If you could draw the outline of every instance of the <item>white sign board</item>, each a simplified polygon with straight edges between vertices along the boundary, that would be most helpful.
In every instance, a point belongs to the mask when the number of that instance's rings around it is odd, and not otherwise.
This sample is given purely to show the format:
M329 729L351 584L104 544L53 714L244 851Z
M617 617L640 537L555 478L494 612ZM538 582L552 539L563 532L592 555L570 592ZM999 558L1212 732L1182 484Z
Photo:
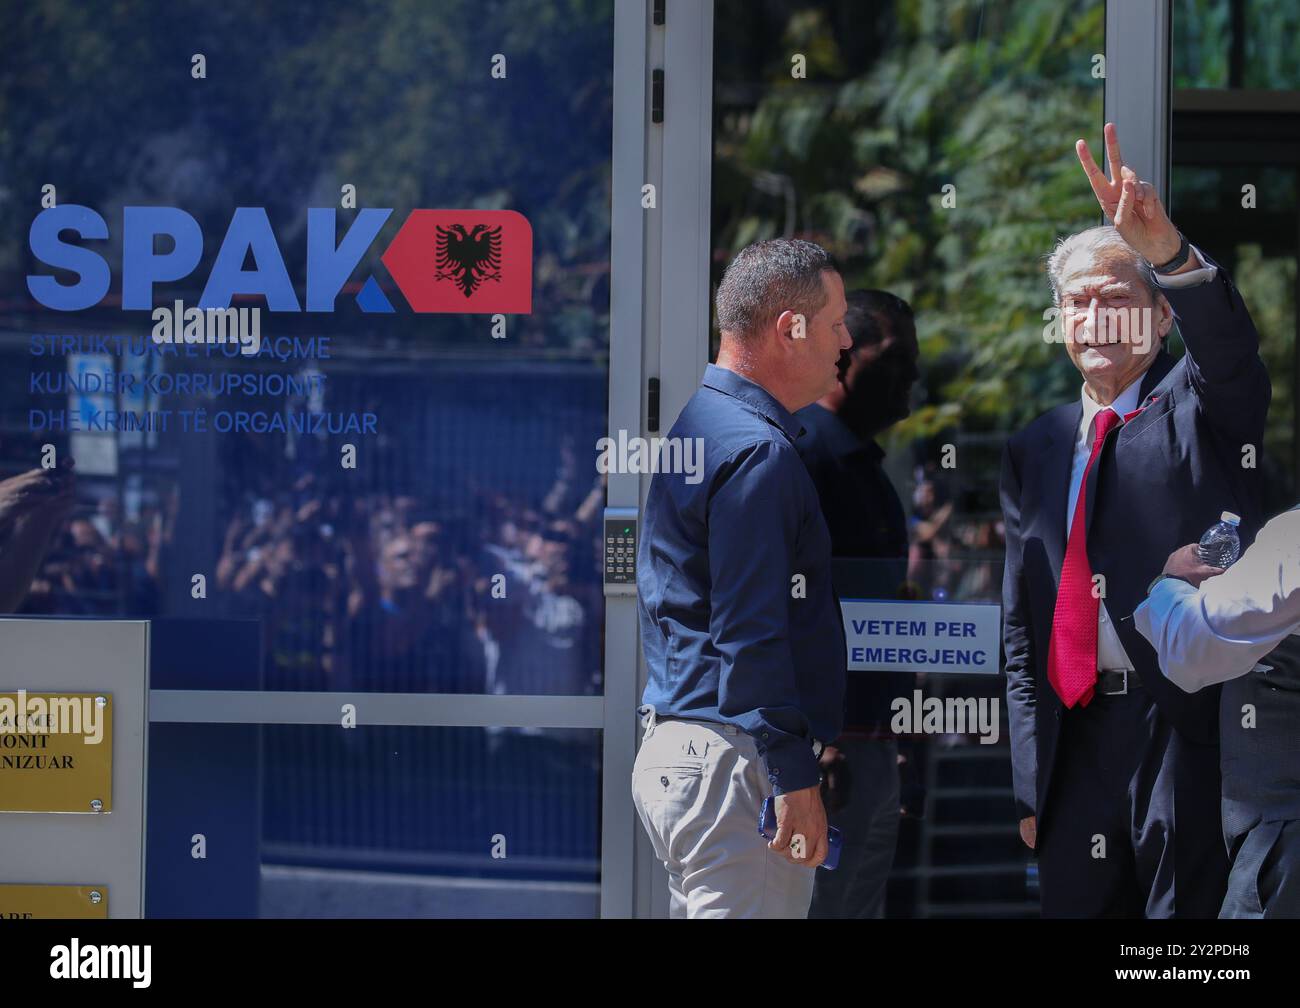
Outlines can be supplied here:
M848 648L848 670L998 674L1000 670L1001 636L1000 606L995 604L841 599L841 607Z

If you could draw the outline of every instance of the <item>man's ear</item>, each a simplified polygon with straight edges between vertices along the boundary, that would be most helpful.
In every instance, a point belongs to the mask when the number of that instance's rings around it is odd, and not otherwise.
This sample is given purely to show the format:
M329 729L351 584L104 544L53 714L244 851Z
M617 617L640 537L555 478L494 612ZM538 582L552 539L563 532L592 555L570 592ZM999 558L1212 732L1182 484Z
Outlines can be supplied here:
M1174 314L1171 304L1163 294L1157 294L1156 300L1157 316L1157 333L1163 343L1172 327L1174 319Z
M783 343L787 339L793 338L804 333L805 327L801 316L788 309L781 312L774 322L779 340Z

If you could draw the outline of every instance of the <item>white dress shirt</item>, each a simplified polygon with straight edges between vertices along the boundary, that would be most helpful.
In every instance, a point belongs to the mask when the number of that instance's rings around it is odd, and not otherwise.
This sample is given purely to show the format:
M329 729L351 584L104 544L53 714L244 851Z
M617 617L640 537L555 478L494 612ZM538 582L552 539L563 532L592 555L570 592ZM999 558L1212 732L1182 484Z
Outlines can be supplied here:
M1135 625L1158 652L1161 670L1170 681L1189 693L1243 675L1289 634L1300 632L1300 508L1283 513L1264 526L1252 547L1226 573L1207 579L1198 590L1178 579L1162 579L1135 613Z
M1071 529L1084 474L1092 449L1096 416L1106 408L1116 412L1122 423L1126 414L1138 408L1141 382L1145 372L1121 392L1110 406L1103 407L1089 396L1085 384L1081 391L1083 414L1076 438L1067 503L1066 522L1067 541ZM1134 669L1111 620L1103 598L1099 607L1097 662L1098 670ZM1212 281L1217 273L1217 266L1206 266L1196 247L1191 246L1191 261L1201 265L1182 274L1171 276L1154 275L1158 286L1180 288Z

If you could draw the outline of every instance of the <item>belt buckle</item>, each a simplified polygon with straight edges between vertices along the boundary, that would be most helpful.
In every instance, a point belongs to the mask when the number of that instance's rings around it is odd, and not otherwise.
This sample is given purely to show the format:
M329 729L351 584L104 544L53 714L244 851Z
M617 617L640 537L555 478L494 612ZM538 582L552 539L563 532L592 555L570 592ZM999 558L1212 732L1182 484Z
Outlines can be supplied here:
M1129 691L1129 684L1128 679L1129 669L1120 669L1118 670L1108 670L1110 675L1119 674L1122 678L1122 688L1118 690L1101 691L1103 695L1127 695Z

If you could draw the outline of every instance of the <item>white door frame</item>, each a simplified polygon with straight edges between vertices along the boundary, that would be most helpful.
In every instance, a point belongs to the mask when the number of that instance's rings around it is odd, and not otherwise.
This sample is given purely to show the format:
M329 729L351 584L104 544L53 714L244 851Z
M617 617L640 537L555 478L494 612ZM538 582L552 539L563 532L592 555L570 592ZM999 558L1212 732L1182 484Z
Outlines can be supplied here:
M1143 178L1154 184L1163 202L1169 205L1169 165L1171 126L1171 0L1107 0L1105 15L1105 55L1104 120L1115 122L1121 139L1124 161ZM1099 137L1089 145L1105 151Z
M663 25L652 24L654 0L633 0L645 9L648 63L643 80L649 90L655 70L663 70L663 122L646 121L645 182L655 185L656 208L642 212L645 223L643 368L645 377L659 380L658 428L649 430L644 408L637 422L647 435L666 434L699 384L708 360L710 313L710 228L712 139L713 0L666 0ZM630 771L640 733L634 711L647 679L644 662L638 642L633 704L607 724L606 739L610 739L621 716L633 725L633 745L627 748L627 768L617 767L617 777L606 790L607 802L613 789L627 798L627 812L622 821L628 823L634 837L635 887L631 910L636 917L667 917L668 907L667 879L630 802ZM606 658L606 703L612 703L615 668ZM641 478L639 502L643 508L650 479ZM616 769L607 751L605 769L608 778ZM611 842L611 830L606 829L605 843ZM642 107L648 110L654 94Z
M633 436L643 431L645 381L642 377L646 258L647 211L642 209L642 187L648 179L646 168L650 92L647 43L650 26L650 4L645 0L615 0L611 238L611 283L608 436L617 440L620 429ZM635 754L641 656L637 625L637 598L631 594L606 596L604 676L601 841L601 917L625 917L633 915L634 839L641 831L632 802L630 781ZM640 507L643 493L638 474L609 473L606 503L611 507Z

